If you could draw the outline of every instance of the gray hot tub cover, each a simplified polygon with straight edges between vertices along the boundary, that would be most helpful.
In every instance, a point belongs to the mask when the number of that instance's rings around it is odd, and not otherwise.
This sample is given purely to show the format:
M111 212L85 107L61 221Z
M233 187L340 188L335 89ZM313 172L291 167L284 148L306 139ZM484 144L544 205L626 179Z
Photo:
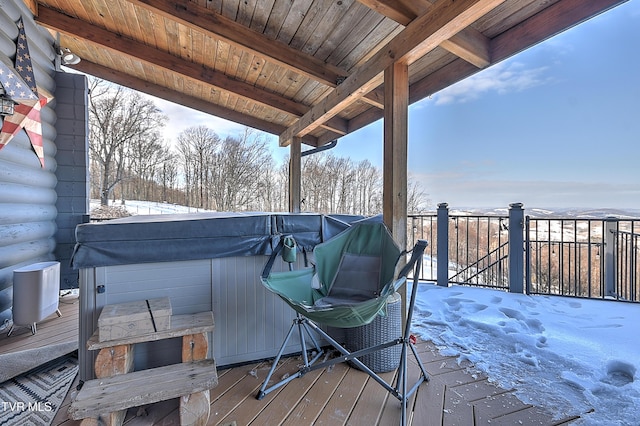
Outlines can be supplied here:
M174 215L141 215L101 222L83 224L76 226L76 244L70 265L75 269L115 265L242 256L267 255L271 253L274 237L281 235L293 235L301 248L309 250L347 228L351 222L362 219L362 216L330 216L315 214L258 213L199 213Z

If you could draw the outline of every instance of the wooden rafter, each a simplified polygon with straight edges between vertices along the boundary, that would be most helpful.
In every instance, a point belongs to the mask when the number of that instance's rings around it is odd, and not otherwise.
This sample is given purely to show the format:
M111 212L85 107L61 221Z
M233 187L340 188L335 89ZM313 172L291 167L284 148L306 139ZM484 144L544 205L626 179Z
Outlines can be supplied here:
M459 57L474 65L479 68L484 68L491 64L490 49L490 39L486 37L478 31L470 27L468 27L458 33L449 39L442 42L440 46Z
M496 63L514 55L528 47L536 40L545 40L564 30L573 23L581 22L620 4L628 0L598 0L586 3L580 0L567 0L555 4L525 21L494 38L491 43L492 63ZM465 60L457 59L422 79L411 84L409 103L414 103L434 94L443 89L478 72L480 70ZM383 117L383 112L375 109L370 109L349 121L348 132L353 132ZM320 146L330 140L330 135L322 135L317 142Z
M183 25L222 40L258 56L269 59L290 70L307 76L331 87L335 87L338 80L348 76L347 72L293 48L283 43L273 40L210 9L200 6L190 0L176 0L169 2L162 0L127 0L133 4L149 10L154 13L179 22Z
M270 133L277 134L286 128L258 118L248 116L239 112L218 106L199 98L193 97L177 91L124 74L110 68L84 60L78 64L74 65L74 69L117 84L163 99L209 114ZM316 145L316 141L310 138L305 143Z
M466 60L479 68L484 68L490 64L489 39L473 28L467 27L441 43L442 47L461 58ZM425 1L417 1L406 4L400 1L382 0L359 0L360 2L393 20L405 26L422 14L427 12L432 5Z
M415 102L533 45L627 0L559 0L551 2L506 1L478 22L464 18L457 24L440 20L455 7L467 14L465 5L485 3L466 0L357 0L347 8L355 16L353 30L339 32L346 41L322 31L315 33L310 28L321 13L338 7L330 0L297 1L292 19L282 17L286 7L276 2L271 9L267 2L249 2L237 16L229 9L204 6L205 1L183 0L95 0L85 3L80 0L24 0L39 23L51 29L54 36L57 27L72 19L69 31L62 31L61 43L67 43L83 59L83 63L71 67L178 103L281 136L281 143L296 132L305 144L317 146L366 126L383 117L384 95L381 72L404 54L413 56L407 63L423 54L421 61L410 68L409 104ZM329 58L326 63L297 48L309 34L321 34L307 46L324 46L317 58ZM344 13L339 19L322 21L323 28L345 28ZM189 97L173 86L179 80L199 95ZM439 49L427 55L437 41L437 45L462 59L453 59ZM165 43L176 35L180 35L180 50ZM297 42L288 45L286 41L297 31L304 33ZM262 68L250 67L248 57L258 57ZM363 43L367 50L346 53ZM336 87L334 77L348 77ZM257 77L263 85L269 90L255 87ZM134 66L145 73L130 75ZM223 73L217 65L228 61ZM251 29L265 27L265 33ZM202 65L203 54L207 60L207 66ZM362 4L378 13L364 10ZM391 19L381 20L379 13Z
M156 49L134 40L95 26L76 18L58 12L48 7L40 5L37 20L39 24L54 30L83 39L108 49L130 57L136 60L140 60L170 72L179 74L185 77L204 82L219 89L261 104L296 117L300 117L308 111L309 107L289 99L238 80L233 79L218 71L202 66L195 67L190 63L167 52ZM331 121L326 122L323 127L337 134L344 135L348 126L345 120L336 117Z
M198 5L188 0L181 0L170 2L162 0L126 0L139 7L145 8L153 13L178 21L183 25L223 41L278 64L289 70L309 77L330 87L334 87L348 76L348 72L338 67L327 63L313 56L292 48L285 44L271 39L212 10ZM378 108L382 108L381 93L363 97L363 101Z
M336 88L293 125L280 135L280 146L287 146L293 136L302 137L320 126L320 124L336 115L341 109L354 102L382 82L382 72L394 62L405 61L409 65L481 17L505 0L441 0L433 5L428 12L413 21L375 55L358 68L345 82Z
M400 1L396 0L358 0L359 2L381 14L405 26L406 26L417 17L421 15L427 11L430 5L430 3L426 0Z

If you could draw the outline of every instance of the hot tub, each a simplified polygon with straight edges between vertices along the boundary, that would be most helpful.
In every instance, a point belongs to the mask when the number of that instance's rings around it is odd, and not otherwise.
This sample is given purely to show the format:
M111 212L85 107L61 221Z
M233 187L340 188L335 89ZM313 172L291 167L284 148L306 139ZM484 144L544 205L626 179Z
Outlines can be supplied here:
M135 216L103 222L78 225L76 229L76 245L71 265L80 272L80 331L79 342L80 380L93 379L94 353L86 350L86 342L95 331L102 306L159 297L170 297L173 315L214 311L215 329L210 338L210 355L220 367L259 360L275 356L295 316L294 312L280 299L263 288L259 278L266 259L280 235L294 235L300 247L310 251L316 245L348 227L348 223L363 218L358 216L328 216L315 214L223 213L197 213L199 214ZM136 345L135 362L136 370L180 362L179 339ZM299 342L292 339L287 349L289 353L299 350ZM303 266L303 256L298 256L298 268Z

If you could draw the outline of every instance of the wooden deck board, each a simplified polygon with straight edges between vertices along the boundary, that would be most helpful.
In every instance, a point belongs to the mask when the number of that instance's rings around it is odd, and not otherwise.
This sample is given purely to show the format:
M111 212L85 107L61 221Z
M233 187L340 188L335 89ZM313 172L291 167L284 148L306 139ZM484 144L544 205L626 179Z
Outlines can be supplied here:
M465 397L467 401L475 401L507 392L507 390L501 388L496 384L488 381L488 379L481 379L481 380L470 383L452 387L451 390L461 396Z
M331 368L311 372L272 392L259 401L255 397L270 367L270 362L261 362L218 371L218 386L211 390L211 413L208 425L280 425L298 425L345 424L357 426L391 425L400 423L400 403L364 372L340 363ZM576 418L554 419L549 407L534 407L519 401L512 390L501 389L466 361L459 365L455 357L442 355L432 343L421 341L415 347L430 377L429 381L421 385L408 404L408 416L412 425L437 426L448 424L464 424L472 414L475 424L519 424L552 425L569 424ZM38 324L38 332L34 339L28 329L6 338L6 332L0 334L0 354L42 348L59 340L78 339L78 305L76 299L70 303L60 303L63 318L53 316ZM178 424L178 399L129 410L124 424L128 426L145 426ZM51 425L78 426L81 422L68 419L67 410L77 384L75 382ZM274 380L295 372L300 361L298 357L283 359L274 376ZM413 381L418 375L418 366L410 355L409 372ZM389 384L396 372L382 374Z
M358 400L351 414L351 419L356 419L363 424L377 424L389 399L393 400L396 404L400 404L398 400L379 384L374 380L368 380L361 396ZM391 383L395 376L395 372L381 373L380 375L387 383Z
M442 426L445 389L445 384L436 379L431 378L427 384L420 388L416 397L416 402L414 406L413 415L414 420L413 424L427 426Z
M256 363L219 371L219 386L211 390L211 414L208 425L293 425L342 425L366 426L399 424L400 403L364 372L341 363L328 370L319 370L309 373L268 394L260 402L254 397L270 367L269 363ZM466 362L459 366L452 357L440 356L430 342L419 342L426 347L419 353L430 375L430 380L420 386L409 404L408 418L412 425L426 426L495 424L552 425L569 424L574 418L554 420L548 407L534 407L519 400L511 390L505 390L488 381L486 376L476 371ZM177 401L170 403L150 405L144 411L130 409L124 424L131 426L176 424L177 420ZM274 374L276 379L295 371L300 360L294 357L283 360ZM66 419L63 413L59 413L53 425L75 426L80 423ZM416 362L412 362L409 367L411 379L415 380L419 370ZM389 382L395 373L383 373Z
M390 395L387 399L380 420L375 424L386 425L400 424L401 416L401 403L397 398ZM411 388L416 381L420 374L419 368L416 362L408 363L408 387ZM407 403L407 419L410 419L412 415L412 407L414 407L417 397L419 391L418 391L412 395ZM373 382L373 378L369 381ZM425 382L422 386L426 386Z
M524 410L525 409L531 407L531 405L523 403L513 393L501 393L501 394L485 398L479 401L476 407L476 417L482 421L495 419L508 414Z
M272 400L268 407L255 415L251 422L255 424L260 424L267 425L280 423L284 418L288 417L295 408L305 397L307 393L315 384L322 374L324 370L315 370L304 375L304 376L296 380L300 382L294 387L284 386L278 396L277 401Z
M332 396L330 397L320 415L315 421L314 425L328 425L345 424L349 418L350 414L366 384L368 375L354 368L349 368L346 374Z
M303 424L310 424L314 423L324 408L326 403L342 381L349 370L349 366L344 363L335 365L331 370L325 370L317 383L317 385L312 394L307 393L303 399L287 417L282 424L289 426L297 426Z
M10 336L6 335L11 327L0 331L0 382L7 380L66 354L75 351L78 347L79 324L78 317L79 301L76 295L61 297L59 307L63 317L59 317L54 313L38 323L36 336L31 334L30 327L17 327Z
M212 400L215 398L211 405L212 406L210 418L208 424L212 425L219 424L237 408L249 398L255 399L255 395L260 387L261 383L260 379L251 373L257 370L256 366L243 366L239 368L241 375L232 387L228 388L218 397L220 391L217 388L211 391L211 396ZM286 363L283 363L276 372L280 371Z
M58 317L55 313L49 316L37 324L37 331L36 336L32 335L29 327L17 327L11 336L7 336L8 329L4 330L0 333L0 356L7 354L28 350L42 348L56 343L66 341L78 341L78 315L79 303L77 298L64 298L58 305L63 317Z

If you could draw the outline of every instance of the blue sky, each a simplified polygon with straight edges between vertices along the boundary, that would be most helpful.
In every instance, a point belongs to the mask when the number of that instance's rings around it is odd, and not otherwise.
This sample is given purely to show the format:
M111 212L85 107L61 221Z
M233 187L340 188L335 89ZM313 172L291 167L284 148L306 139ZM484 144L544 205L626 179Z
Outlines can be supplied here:
M411 106L409 118L409 174L422 185L433 206L446 201L450 207L505 207L514 202L522 202L526 208L547 207L640 208L640 1L632 0L498 64ZM359 161L367 159L377 166L382 164L382 120L341 139L332 153ZM187 126L205 124L221 135L238 133L239 125L164 102L159 102L159 107L170 116L173 140ZM277 136L268 136L278 159L289 153L287 148L278 148Z

